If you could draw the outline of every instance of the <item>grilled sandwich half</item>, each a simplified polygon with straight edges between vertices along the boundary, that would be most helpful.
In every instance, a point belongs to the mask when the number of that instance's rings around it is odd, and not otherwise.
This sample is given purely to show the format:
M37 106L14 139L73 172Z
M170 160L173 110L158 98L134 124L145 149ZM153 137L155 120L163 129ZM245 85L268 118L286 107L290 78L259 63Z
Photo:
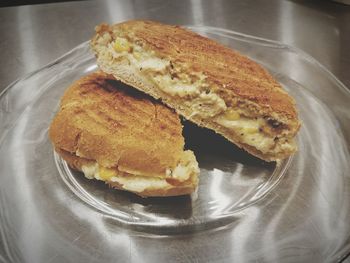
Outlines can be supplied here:
M87 178L101 180L115 188L132 192L142 196L172 196L189 194L196 190L198 183L198 164L192 151L188 150L184 151L184 139L182 135L182 126L178 115L167 107L148 96L134 89L116 81L113 77L101 72L96 72L82 78L74 83L66 91L61 100L60 109L50 125L49 136L56 151L72 168L83 172Z
M166 25L150 21L128 21L123 23L112 25L102 24L96 27L96 33L91 42L91 46L96 56L99 67L105 72L111 74L116 78L156 98L160 98L166 104L188 119L201 126L212 129L248 152L266 161L273 161L288 157L296 151L295 137L300 127L298 116L294 101L281 86L266 70L256 63L235 51L216 42L178 26Z

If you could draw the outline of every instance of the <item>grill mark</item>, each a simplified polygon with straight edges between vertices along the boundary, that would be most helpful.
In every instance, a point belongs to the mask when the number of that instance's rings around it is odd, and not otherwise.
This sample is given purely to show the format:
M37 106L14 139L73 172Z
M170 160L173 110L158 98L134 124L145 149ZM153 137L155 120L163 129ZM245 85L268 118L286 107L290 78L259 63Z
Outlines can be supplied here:
M262 92L271 90L276 91L283 90L282 88L264 68L247 57L220 44L189 31L175 26L168 26L153 22L134 21L129 23L121 24L115 26L115 31L122 31L131 41L136 42L144 43L146 48L151 49L156 49L160 56L166 57L170 57L172 61L178 61L188 63L192 61L193 67L200 71L205 72L203 65L215 65L217 68L216 72L209 72L214 75L209 81L219 81L223 71L219 69L225 69L226 75L232 75L232 71L237 73L244 81L249 80L249 84L253 86L247 85L236 91L237 86L233 85L227 87L235 94L245 91L249 91L247 97L245 92L243 94L247 99L254 98L254 101L265 103L266 109L272 108L274 111L285 114L293 118L298 117L295 109L293 100L289 97L282 99L286 94L275 95L279 92L274 92L270 98L262 97L256 94L253 97L256 83L259 83L258 87ZM178 52L180 46L185 52ZM131 37L129 32L135 33ZM192 55L197 53L199 55Z
M204 52L208 54L205 60L206 64L211 61L215 62L214 58L220 57L222 60L241 68L243 68L253 74L257 74L265 79L270 79L262 69L254 67L251 62L247 60L247 58L237 53L226 47L219 45L215 42L211 41L191 32L180 29L171 30L173 32L160 33L149 27L143 27L136 30L135 35L140 38L151 46L155 47L161 51L174 55L175 45L181 45L185 49L189 49L188 53L193 54L200 52ZM193 45L194 41L196 41L196 45ZM201 56L193 56L198 58ZM157 35L153 37L149 36ZM235 53L235 56L231 55ZM169 48L170 46L174 48ZM169 27L170 31L171 27Z
M158 118L172 120L168 124L176 120L177 116L167 108L154 99L147 100L143 94L137 99L119 90L119 86L113 89L114 84L104 83L105 88L101 88L101 83L98 79L97 81L82 81L77 85L68 90L65 102L70 108L68 118L74 118L73 123L76 129L84 131L84 133L80 132L75 138L75 151L78 149L79 141L82 135L87 134L94 136L100 139L100 135L105 136L106 145L112 144L116 146L123 145L123 147L133 149L140 142L156 156L164 156L161 158L173 158L168 151L173 151L177 154L182 151L181 138L181 131L176 133L176 129L172 129L165 124L163 131L158 127L159 123ZM101 127L100 131L96 132L94 127ZM112 154L111 158L115 161L116 157ZM168 130L172 131L172 134L165 132ZM77 113L71 116L72 111ZM181 128L180 123L176 124ZM126 87L128 90L133 88ZM162 138L159 144L159 138ZM176 142L172 144L169 142ZM135 123L139 124L134 126Z

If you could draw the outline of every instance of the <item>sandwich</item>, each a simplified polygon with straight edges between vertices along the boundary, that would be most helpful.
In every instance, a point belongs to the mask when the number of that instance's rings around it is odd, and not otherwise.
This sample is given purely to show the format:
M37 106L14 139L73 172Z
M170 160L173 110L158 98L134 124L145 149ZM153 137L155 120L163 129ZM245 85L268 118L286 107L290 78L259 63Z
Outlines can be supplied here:
M268 72L263 67L241 54L212 40L178 26L167 25L155 22L135 20L113 25L102 24L96 27L96 33L91 41L91 46L101 70L112 75L117 79L142 91L163 102L184 117L202 127L209 128L222 135L239 147L266 161L274 161L286 158L294 153L297 149L295 138L300 126L297 112L294 100Z
M55 150L68 164L71 168L83 172L86 178L100 180L114 188L132 192L143 197L154 196L173 196L191 194L197 188L199 170L197 161L192 151L184 149L184 139L182 135L182 127L179 116L175 112L159 102L144 94L115 80L112 76L101 72L96 72L83 77L72 84L65 92L61 100L58 112L51 123L49 130L49 135Z

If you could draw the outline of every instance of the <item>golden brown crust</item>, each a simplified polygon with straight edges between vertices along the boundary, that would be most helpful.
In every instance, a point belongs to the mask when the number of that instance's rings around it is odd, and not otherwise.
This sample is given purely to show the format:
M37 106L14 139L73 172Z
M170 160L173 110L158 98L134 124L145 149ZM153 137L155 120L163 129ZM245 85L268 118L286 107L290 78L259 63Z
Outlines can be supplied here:
M117 167L121 171L128 172L136 175L164 177L167 168L176 166L183 152L184 142L182 135L182 127L178 115L168 108L147 96L115 81L111 76L98 72L89 75L75 82L65 93L61 101L60 109L50 126L49 135L55 147L76 155L85 159L95 160L104 167Z
M110 26L106 24L102 24L96 28L97 35L92 39L92 47L96 44L97 38L105 32L116 33L125 37L133 42L137 42L145 47L156 52L158 56L165 58L171 61L175 64L179 64L189 72L203 72L207 77L206 81L217 88L216 93L221 94L227 104L230 104L230 98L237 98L248 100L257 104L267 113L273 113L282 115L288 119L297 119L297 113L294 100L289 96L265 69L255 62L242 55L235 51L216 42L185 29L178 26L167 25L151 21L133 20Z
M69 166L70 167L75 170L82 172L82 167L85 166L90 166L95 165L96 161L76 156L76 155L67 151L63 150L59 148L55 148L55 152L66 161Z

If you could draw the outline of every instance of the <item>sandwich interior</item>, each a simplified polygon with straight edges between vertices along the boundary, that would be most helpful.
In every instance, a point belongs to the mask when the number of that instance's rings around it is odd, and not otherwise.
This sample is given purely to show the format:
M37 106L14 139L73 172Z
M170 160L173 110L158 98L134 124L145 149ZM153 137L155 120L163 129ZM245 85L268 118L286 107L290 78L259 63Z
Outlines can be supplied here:
M150 175L134 174L119 170L118 167L105 167L97 163L96 161L77 156L76 153L71 153L61 149L55 149L56 152L67 162L70 167L83 173L87 179L96 179L104 182L114 188L121 190L129 191L144 197L155 196L172 196L190 194L196 190L198 183L198 175L199 171L198 164L192 151L189 150L185 151L177 166L173 168L168 168L165 170L163 175L151 176Z

